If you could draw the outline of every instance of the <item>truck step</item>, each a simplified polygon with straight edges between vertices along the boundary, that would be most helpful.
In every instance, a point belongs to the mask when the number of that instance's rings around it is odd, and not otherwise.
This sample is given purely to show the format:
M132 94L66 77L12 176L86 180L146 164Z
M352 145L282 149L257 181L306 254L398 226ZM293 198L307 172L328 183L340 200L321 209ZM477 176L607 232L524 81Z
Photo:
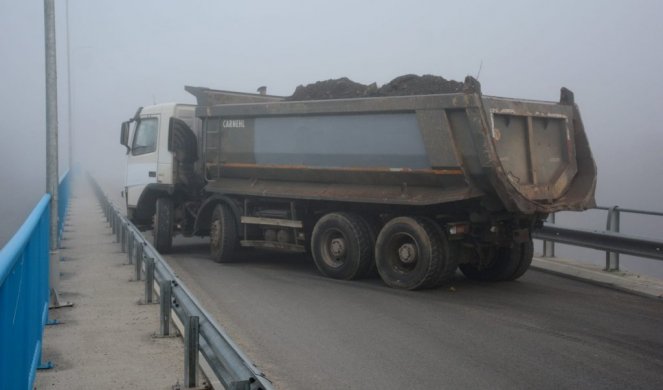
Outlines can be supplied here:
M301 220L280 219L274 218L265 218L259 217L241 216L241 223L246 224L250 224L265 225L285 227L296 228L300 229L304 226Z
M287 250L293 252L304 253L307 249L302 245L300 245L275 241L251 240L241 240L239 244L243 247L258 247L274 249L280 249Z

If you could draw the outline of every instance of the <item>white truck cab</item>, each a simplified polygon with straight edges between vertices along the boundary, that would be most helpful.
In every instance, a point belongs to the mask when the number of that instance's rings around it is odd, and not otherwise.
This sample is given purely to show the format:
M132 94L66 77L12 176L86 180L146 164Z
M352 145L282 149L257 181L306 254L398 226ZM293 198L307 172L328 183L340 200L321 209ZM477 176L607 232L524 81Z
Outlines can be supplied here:
M211 208L219 202L218 198L210 199L210 194L205 192L206 182L201 154L203 149L202 122L196 115L196 107L217 105L280 101L282 97L266 95L264 87L260 89L260 94L245 93L186 86L186 90L198 98L198 105L168 103L139 108L132 119L122 123L120 141L127 149L127 167L124 194L129 219L141 230L153 229L154 247L161 252L169 252L174 234L208 236L210 229Z
M152 224L151 218L154 211L154 207L147 207L147 212L135 214L142 197L145 202L150 196L150 191L145 191L148 186L170 193L174 184L173 171L173 154L169 149L169 130L173 118L183 121L194 133L198 140L201 128L200 120L195 117L195 105L167 103L140 108L133 119L122 124L121 142L127 149L127 165L124 195L126 201L127 213L130 219L139 226Z

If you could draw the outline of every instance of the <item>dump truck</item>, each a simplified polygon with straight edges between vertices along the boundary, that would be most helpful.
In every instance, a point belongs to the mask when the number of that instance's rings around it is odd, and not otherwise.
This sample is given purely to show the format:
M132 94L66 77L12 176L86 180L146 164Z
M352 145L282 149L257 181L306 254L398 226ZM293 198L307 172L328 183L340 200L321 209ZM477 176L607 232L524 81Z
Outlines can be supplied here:
M168 253L174 235L209 237L211 258L220 263L236 261L243 248L265 248L280 251L308 253L321 273L331 278L354 279L376 273L391 287L407 289L431 288L448 282L459 268L467 278L485 281L509 281L521 277L530 265L533 256L532 233L551 212L588 209L595 205L596 168L573 92L562 87L559 102L522 100L482 95L479 82L468 76L461 91L455 93L299 101L288 101L278 96L184 87L197 98L197 105L165 104L142 108L121 126L121 144L127 147L127 178L124 193L129 218L139 227L152 230L156 249Z

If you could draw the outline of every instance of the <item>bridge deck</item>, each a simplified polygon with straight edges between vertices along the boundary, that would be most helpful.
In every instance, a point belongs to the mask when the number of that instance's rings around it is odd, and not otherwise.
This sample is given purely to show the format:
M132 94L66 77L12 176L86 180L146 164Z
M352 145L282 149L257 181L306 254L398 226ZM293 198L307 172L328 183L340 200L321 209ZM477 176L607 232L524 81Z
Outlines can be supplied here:
M165 258L199 300L279 389L340 388L373 389L442 388L663 388L663 302L533 270L517 282L498 284L471 282L459 275L447 288L417 292L401 291L385 287L378 278L349 282L323 278L308 257L254 251L236 263L216 264L208 258L207 240L177 239L173 253ZM177 340L153 340L148 336L158 328L157 308L135 305L142 292L142 284L130 283L131 268L121 266L127 260L113 241L89 188L78 186L63 255L72 260L62 262L64 298L77 302L76 308L54 311L66 324L47 329L44 356L60 364L58 369L38 374L38 387L67 388L167 388L182 376L181 343Z

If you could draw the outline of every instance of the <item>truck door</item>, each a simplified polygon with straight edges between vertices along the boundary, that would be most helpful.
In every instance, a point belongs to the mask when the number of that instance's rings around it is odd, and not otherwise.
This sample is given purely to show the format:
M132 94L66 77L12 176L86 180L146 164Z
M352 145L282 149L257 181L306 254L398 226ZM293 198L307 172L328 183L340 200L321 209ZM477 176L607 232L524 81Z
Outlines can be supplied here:
M128 157L127 164L126 189L127 208L135 208L144 189L148 184L157 182L157 172L158 156L157 149L159 133L159 115L151 115L149 116L141 117L136 126L131 145L131 151Z

